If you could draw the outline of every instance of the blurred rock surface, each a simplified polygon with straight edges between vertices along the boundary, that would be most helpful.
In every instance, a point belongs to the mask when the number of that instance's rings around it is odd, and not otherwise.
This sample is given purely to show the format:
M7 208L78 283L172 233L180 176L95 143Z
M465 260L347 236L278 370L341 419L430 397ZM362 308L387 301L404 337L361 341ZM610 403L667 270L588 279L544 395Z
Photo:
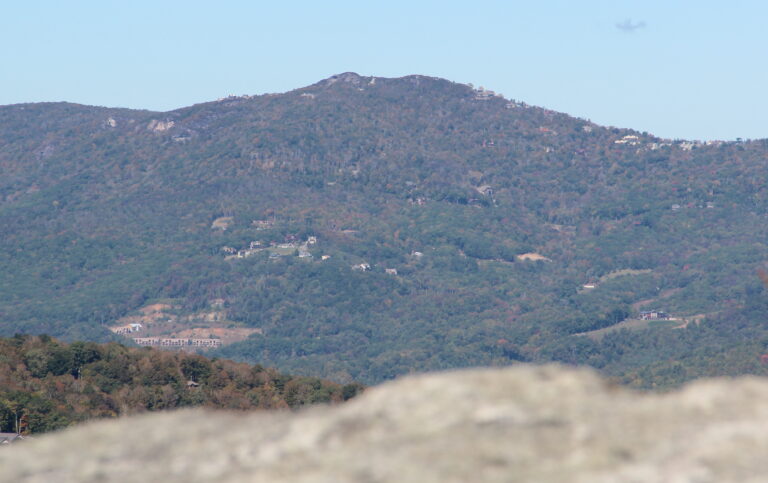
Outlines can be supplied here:
M311 408L297 413L229 413L189 410L96 422L0 449L0 465L3 481L24 482L338 482L466 482L474 481L599 482L684 482L767 481L768 465L768 380L755 378L703 380L668 394L641 394L607 384L589 369L521 366L511 368L470 370L408 377L369 390L343 406Z

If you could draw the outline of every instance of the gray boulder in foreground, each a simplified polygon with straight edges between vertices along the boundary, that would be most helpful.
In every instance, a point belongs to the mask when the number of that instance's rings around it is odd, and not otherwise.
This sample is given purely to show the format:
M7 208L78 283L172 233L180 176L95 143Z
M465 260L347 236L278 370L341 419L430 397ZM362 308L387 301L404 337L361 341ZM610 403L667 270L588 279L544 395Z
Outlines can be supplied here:
M590 370L556 367L519 366L514 368L471 370L408 377L370 389L365 394L341 406L313 408L296 413L280 412L232 413L189 410L94 422L0 450L3 482L143 482L475 482L479 481L618 482L722 482L768 481L768 380L754 378L703 380L669 394L643 394L608 385Z

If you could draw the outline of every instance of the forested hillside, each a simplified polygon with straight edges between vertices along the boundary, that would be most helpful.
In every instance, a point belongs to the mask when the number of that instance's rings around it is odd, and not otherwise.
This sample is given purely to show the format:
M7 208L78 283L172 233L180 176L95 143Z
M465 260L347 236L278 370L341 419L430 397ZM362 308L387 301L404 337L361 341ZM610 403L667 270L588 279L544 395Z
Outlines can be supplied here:
M222 360L211 360L199 355L167 352L150 349L131 349L115 343L99 344L87 342L61 343L47 336L17 336L0 340L0 432L38 433L61 428L74 423L97 418L114 417L141 412L196 406L212 408L245 410L254 409L295 408L306 404L340 402L356 395L363 387L357 384L341 385L313 378L288 376L273 369Z
M768 335L764 312L754 309L767 297L755 272L768 258L766 219L768 141L698 143L659 139L649 134L607 127L500 97L484 90L420 75L387 80L348 73L285 94L233 97L165 113L59 104L16 105L0 107L0 333L48 333L68 339L107 340L133 320L136 340L148 344L198 337L228 341L217 353L302 374L373 383L414 371L553 360L592 364L621 379L642 386L675 384L704 372L760 371L761 339ZM664 310L673 321L635 321L640 310ZM147 315L147 307L160 305L164 311ZM728 362L736 350L744 363ZM677 376L661 376L669 367Z

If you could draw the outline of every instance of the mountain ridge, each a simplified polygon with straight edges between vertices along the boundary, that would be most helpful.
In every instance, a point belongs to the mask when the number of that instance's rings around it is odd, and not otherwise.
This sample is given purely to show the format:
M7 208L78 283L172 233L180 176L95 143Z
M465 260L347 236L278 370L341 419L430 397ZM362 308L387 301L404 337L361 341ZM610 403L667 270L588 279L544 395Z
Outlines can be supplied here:
M158 115L169 115L195 107L225 102L230 102L308 92L310 89L327 88L338 82L342 84L351 84L357 88L363 84L372 85L380 81L388 82L395 81L412 82L417 85L420 80L431 82L445 83L455 86L467 87L473 92L488 92L487 97L497 97L513 103L521 107L540 110L552 114L567 116L571 118L588 122L593 126L608 129L618 129L633 134L642 134L666 142L691 142L703 144L712 143L745 143L761 141L761 139L753 139L742 141L698 140L683 138L664 138L632 128L598 124L577 115L567 113L506 98L502 95L481 87L477 89L471 84L464 84L452 81L441 77L418 74L412 74L396 77L365 76L351 71L332 75L313 84L281 92L274 92L258 94L230 95L214 100L201 102L164 111L141 108L128 108L124 107L92 105L66 101L49 101L14 103L0 106L0 109L9 108L17 108L24 109L31 106L61 105L119 111L141 112Z
M295 93L308 93L310 89L328 88L338 82L342 85L350 84L354 87L359 87L365 85L373 86L377 82L407 82L418 86L420 81L448 85L453 87L466 88L468 93L473 95L484 92L489 99L496 97L523 107L540 110L548 113L567 116L576 119L585 120L579 117L541 107L530 105L525 103L507 99L500 95L482 88L476 89L470 84L457 83L441 77L413 74L397 77L364 76L350 71L334 75L309 85L282 92L257 94L231 95L210 101L206 101L165 111L157 111L149 109L91 105L64 101L50 101L12 104L0 106L0 109L9 108L25 109L32 106L50 106L57 105L120 111L141 112L158 115L167 115L176 113L200 106L239 101L287 95ZM613 127L601 126L609 129ZM621 128L627 130L632 128Z

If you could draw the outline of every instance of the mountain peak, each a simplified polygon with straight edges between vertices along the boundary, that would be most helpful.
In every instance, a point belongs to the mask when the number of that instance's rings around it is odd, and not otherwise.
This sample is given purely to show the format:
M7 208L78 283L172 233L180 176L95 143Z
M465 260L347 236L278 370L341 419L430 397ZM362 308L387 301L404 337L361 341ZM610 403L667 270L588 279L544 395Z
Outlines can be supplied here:
M352 72L345 72L340 74L334 75L320 82L322 84L326 86L332 85L338 82L347 83L355 85L358 85L364 82L365 78L356 73Z
M455 84L443 78L414 74L398 77L388 77L362 76L354 72L346 72L334 75L315 84L327 87L339 83L347 84L358 87L364 85L374 85L378 81L402 81L413 84L418 85L423 82L435 82L447 84Z

